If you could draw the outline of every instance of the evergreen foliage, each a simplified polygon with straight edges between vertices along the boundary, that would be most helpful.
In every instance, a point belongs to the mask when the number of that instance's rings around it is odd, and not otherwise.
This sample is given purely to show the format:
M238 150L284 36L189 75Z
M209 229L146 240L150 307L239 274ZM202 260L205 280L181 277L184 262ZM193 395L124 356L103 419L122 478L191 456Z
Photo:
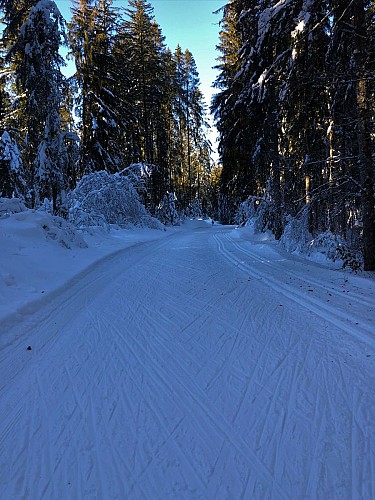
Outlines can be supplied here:
M3 136L1 164L3 194L20 193L21 186L29 197L26 203L37 207L49 198L55 212L64 213L66 192L74 189L83 174L105 171L111 175L124 170L125 165L144 164L148 173L143 180L146 188L140 195L145 205L153 212L166 194L176 187L177 203L183 210L196 196L210 197L209 180L211 167L210 150L206 136L205 107L193 56L188 50L181 54L182 73L178 74L174 55L165 45L161 30L155 19L151 5L144 0L131 0L127 9L121 11L113 6L113 0L74 0L67 36L77 72L68 80L64 79L60 70L64 62L59 54L60 45L65 43L65 23L53 0L0 0L5 27L3 31L0 74L0 132ZM11 150L19 153L20 162L26 174L17 173L9 159Z
M257 208L267 212L267 225L279 239L291 217L298 218L302 212L307 213L307 230L313 235L328 231L345 239L358 242L358 236L362 238L365 269L375 270L375 228L373 115L374 111L374 43L373 2L362 0L343 2L336 0L303 0L279 2L264 0L230 0L222 10L219 69L216 85L219 90L212 103L220 136L219 150L222 162L221 189L223 213L230 213L228 205L241 202L251 196L263 199Z
M27 10L29 4L22 2L12 7L10 2L6 4L4 20L8 22L4 31L4 39L8 46L7 59L9 63L8 73L14 75L15 93L12 120L3 125L5 130L10 125L18 129L18 135L23 141L22 156L33 204L37 205L46 197L52 201L56 212L62 208L66 183L66 169L67 157L63 132L61 128L60 110L62 99L61 91L63 79L60 69L64 63L59 53L59 49L64 35L64 21L53 0L41 0L36 2Z

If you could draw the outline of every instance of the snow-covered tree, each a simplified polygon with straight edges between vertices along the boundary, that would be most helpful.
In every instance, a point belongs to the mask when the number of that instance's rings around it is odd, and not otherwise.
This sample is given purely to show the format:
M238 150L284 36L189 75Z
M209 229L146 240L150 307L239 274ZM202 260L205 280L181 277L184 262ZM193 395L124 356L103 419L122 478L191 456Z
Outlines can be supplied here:
M23 168L21 155L16 143L12 140L8 132L5 130L0 138L0 196L10 198L15 197L24 198L27 194L27 185Z
M75 189L70 196L69 220L80 227L95 226L107 227L111 224L127 227L133 225L150 227L160 229L162 228L161 224L151 216L144 206L140 201L139 196L129 177L123 173L110 174L105 171L99 171L85 176L80 180Z
M187 207L196 197L202 195L201 188L210 172L210 145L207 138L206 108L200 86L199 76L193 54L188 50L182 51L178 45L173 55L173 61L175 66L173 108L175 129L175 142L173 160L175 164L171 176L171 181L176 190L183 208Z
M104 169L110 172L117 172L121 166L122 153L120 149L119 132L122 127L122 121L120 113L120 104L121 98L118 93L119 87L114 46L117 33L117 27L118 9L114 8L112 0L98 0L94 2L87 0L80 0L75 3L72 20L69 25L70 31L69 35L72 53L75 60L77 70L75 76L79 89L80 128L81 142L81 162L82 170L86 172L97 171Z
M219 76L216 83L220 91L214 98L213 106L220 135L220 153L223 165L220 192L239 203L250 195L265 199L262 206L267 207L267 224L279 239L289 216L298 218L307 205L309 232L315 233L329 230L342 236L354 234L362 224L361 236L364 245L365 269L375 269L375 216L373 159L374 154L373 123L375 89L373 84L375 41L373 2L366 0L343 2L339 0L286 0L282 2L266 0L231 0L224 7L219 49L222 53Z
M67 160L64 139L64 133L61 129L60 110L62 98L61 90L63 78L60 68L64 63L59 53L60 44L64 35L64 20L54 1L50 0L39 0L30 10L27 18L21 27L17 38L9 53L12 58L20 104L21 121L25 129L25 152L24 161L25 167L29 169L33 181L34 195L34 202L37 204L45 198L53 200L54 209L58 211L62 205L66 186L66 164Z
M155 215L163 224L168 225L176 225L180 222L180 218L176 208L176 197L175 193L168 193L168 191L158 206Z

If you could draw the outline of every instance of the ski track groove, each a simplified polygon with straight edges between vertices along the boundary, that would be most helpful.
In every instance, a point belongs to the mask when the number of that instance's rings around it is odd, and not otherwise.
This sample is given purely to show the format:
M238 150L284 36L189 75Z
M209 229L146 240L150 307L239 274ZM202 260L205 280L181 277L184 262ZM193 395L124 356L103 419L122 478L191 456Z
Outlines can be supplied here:
M144 373L148 373L149 369L148 365L143 362L137 354L134 348L130 347L129 342L126 342L120 330L119 330L114 326L114 330L129 349L140 366L144 369ZM149 401L145 400L147 405L148 406L158 422L160 427L164 429L165 434L169 437L171 433L168 428L165 424L160 418L157 410L151 405ZM204 483L199 475L196 470L195 466L189 461L185 459L184 453L180 446L175 442L173 442L174 446L177 448L179 453L182 460L189 463L189 466L204 488ZM142 389L133 379L133 382L137 387L140 393L143 393ZM156 383L155 379L161 377L157 375L152 378L154 384ZM120 350L124 349L117 343ZM146 352L140 349L143 354L147 354ZM146 355L145 358L151 361ZM138 348L141 347L137 343Z
M254 277L263 280L271 288L275 291L282 294L286 297L324 319L348 334L355 337L359 340L368 344L371 348L375 348L375 338L373 328L359 318L354 317L346 313L346 317L352 324L348 324L340 319L340 312L324 304L321 300L310 297L301 297L290 288L282 284L273 278L268 274L257 271L242 261L231 255L229 251L225 250L223 243L214 235L215 240L218 244L218 250L223 256L227 260L240 269L250 274Z
M268 269L273 273L276 271L281 272L285 280L286 277L293 277L301 281L301 276L289 269L286 271L275 261L268 261L263 259L253 252L252 252L232 239L231 239L229 235L225 235L226 239L238 250L242 253L254 259ZM315 279L307 275L305 285L307 281L309 287L312 284L327 293L335 296L341 299L343 298L342 293L335 290L335 288L327 286L322 282ZM375 299L371 300L357 294L351 290L349 295L347 295L347 301L354 301L363 308L375 308ZM361 319L350 314L346 310L346 315L353 323L357 323L363 327L361 328L368 329L371 333L371 325L361 321ZM320 306L324 308L327 307L327 310L332 310L332 308L327 306L323 301L319 299L316 301L305 294L307 300L312 299L313 302L320 302Z
M227 233L225 237L232 245L242 253L250 257L256 261L262 264L266 267L273 270L277 270L285 274L285 270L275 261L271 261L263 259L249 249L232 239ZM333 286L329 286L322 282L317 280L310 275L306 277L306 281L309 285L313 284L326 292L336 296L342 300L342 292L337 291ZM356 301L361 306L374 308L374 299L372 300L368 299L362 295L359 295L351 290L348 298ZM288 269L288 276L293 277L300 281L302 275ZM344 282L343 286L347 286L344 281L348 281L343 278Z

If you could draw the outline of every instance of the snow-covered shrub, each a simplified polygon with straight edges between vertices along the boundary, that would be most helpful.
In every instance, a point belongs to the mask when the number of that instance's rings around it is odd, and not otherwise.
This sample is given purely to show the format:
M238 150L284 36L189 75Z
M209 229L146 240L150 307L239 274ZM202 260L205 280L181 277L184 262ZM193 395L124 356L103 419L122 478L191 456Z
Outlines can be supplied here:
M146 193L150 179L152 174L152 170L153 166L143 163L135 163L131 164L120 172L120 175L124 175L128 178L139 194Z
M343 268L348 267L354 271L361 269L362 265L362 258L360 254L352 250L344 239L338 236L329 231L320 234L311 240L308 246L307 255L311 256L315 253L325 254L326 258L334 262L339 261L342 265Z
M8 132L4 131L0 138L0 195L7 197L15 196L21 198L25 195L27 190L26 185L25 174L22 162L21 154L16 143L12 139Z
M139 195L128 177L122 173L110 174L104 170L87 175L81 179L74 191L71 194L70 199L69 220L79 227L84 228L88 226L96 226L103 227L108 229L110 224L117 225L123 227L135 226L150 227L160 229L164 228L160 222L151 216L139 199Z
M303 211L301 217L295 218L289 215L280 242L286 251L293 252L313 258L315 260L322 256L326 259L331 261L340 263L343 268L348 267L355 271L361 268L362 264L362 258L359 252L354 251L347 242L343 238L328 231L320 234L315 237L311 234L308 228L309 206L307 205Z
M54 210L53 209L53 202L46 198L43 201L43 202L39 208L38 206L38 211L43 212L50 213L48 214L53 214Z
M308 228L308 223L309 211L307 207L299 218L293 218L292 216L288 215L286 219L286 224L282 235L280 239L280 244L289 252L297 252L302 254L306 253L313 238Z
M189 204L189 205L185 210L185 215L190 218L197 219L195 218L200 218L203 216L203 212L201 202L199 198L195 198L193 202Z
M155 206L160 199L160 195L157 186L160 186L161 170L158 165L145 163L134 163L120 172L121 175L126 175L139 194L141 203L149 210L153 213Z
M240 204L237 210L235 218L236 224L243 226L247 225L256 215L256 210L255 205L256 199L251 196L249 198Z
M27 209L22 200L18 198L5 198L1 197L0 200L0 218L5 217L6 217L10 214L19 213L27 210Z
M180 218L175 205L176 198L175 193L169 193L167 192L158 206L155 211L155 215L163 224L168 225L178 225L180 222Z
M274 224L273 225L274 217L274 208L271 203L266 200L261 200L258 206L254 220L254 228L255 232L264 232L268 230L272 231Z
M56 216L51 216L46 213L45 219L42 224L42 227L45 231L48 238L54 240L62 246L68 249L75 248L87 248L87 244L82 237L77 231L75 227L64 219L60 217Z

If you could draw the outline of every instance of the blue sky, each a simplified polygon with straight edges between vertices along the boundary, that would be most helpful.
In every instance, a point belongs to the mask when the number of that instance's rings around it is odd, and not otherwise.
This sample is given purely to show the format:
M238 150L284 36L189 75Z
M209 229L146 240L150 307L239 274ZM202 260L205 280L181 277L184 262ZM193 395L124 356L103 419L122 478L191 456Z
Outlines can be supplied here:
M208 105L213 91L211 87L217 72L212 68L216 63L217 54L215 50L218 40L220 14L215 15L214 12L225 4L227 0L152 0L148 2L153 6L156 20L160 26L165 37L167 46L173 51L179 43L183 50L187 48L191 51L196 61L201 81L201 89L205 96ZM72 2L68 0L55 0L65 18L69 20L71 14L70 9ZM119 7L127 7L127 0L114 0L114 6Z

